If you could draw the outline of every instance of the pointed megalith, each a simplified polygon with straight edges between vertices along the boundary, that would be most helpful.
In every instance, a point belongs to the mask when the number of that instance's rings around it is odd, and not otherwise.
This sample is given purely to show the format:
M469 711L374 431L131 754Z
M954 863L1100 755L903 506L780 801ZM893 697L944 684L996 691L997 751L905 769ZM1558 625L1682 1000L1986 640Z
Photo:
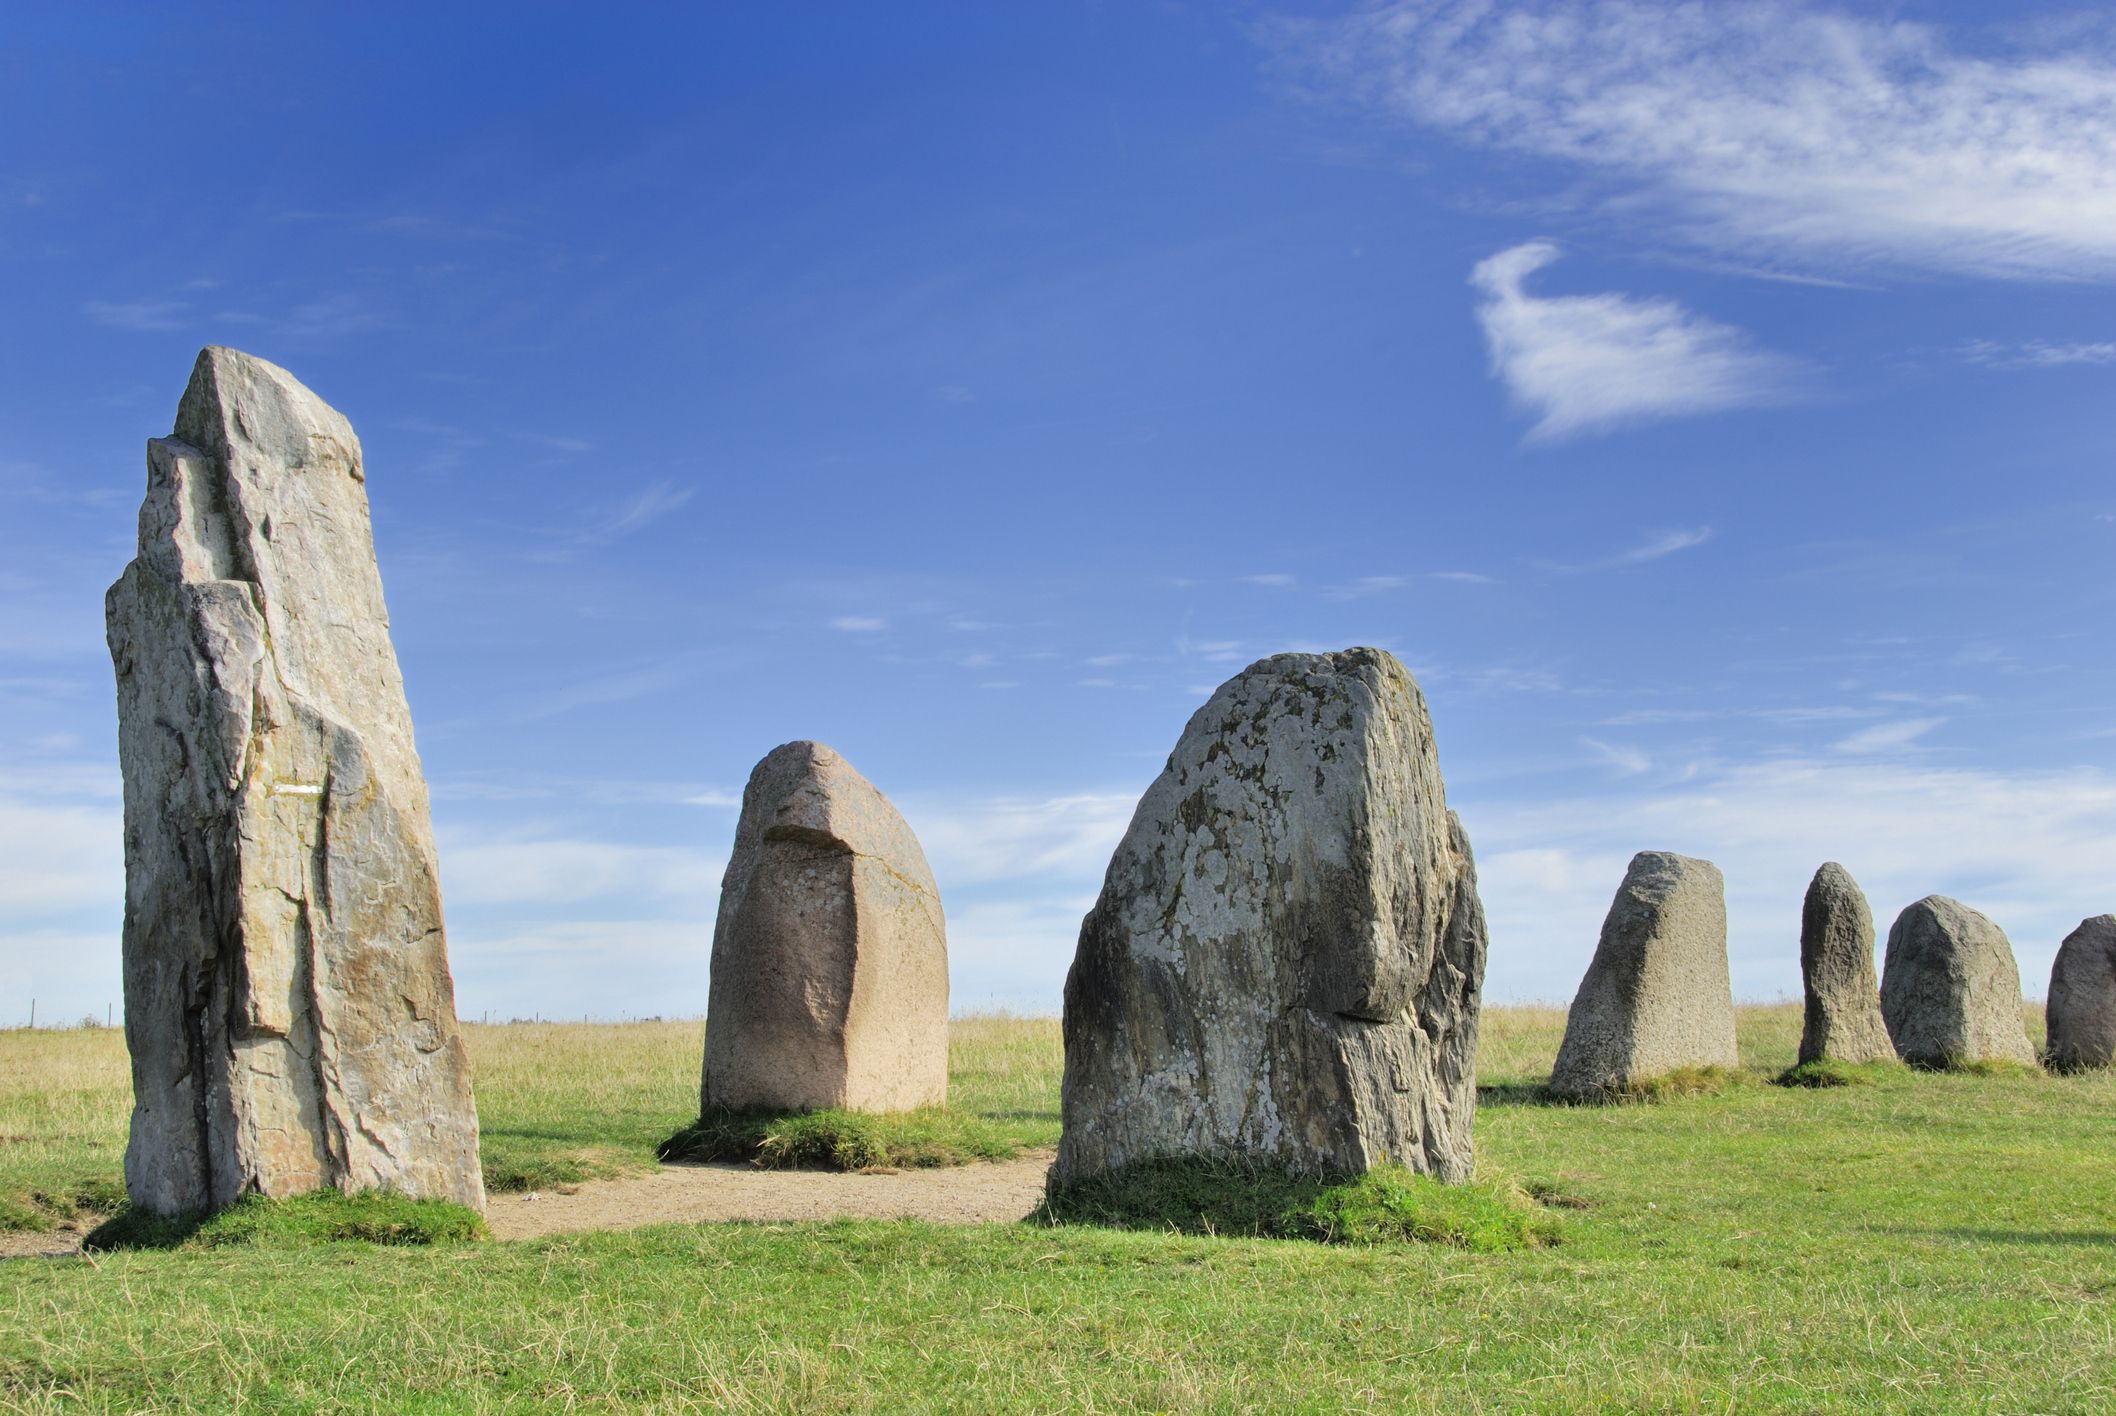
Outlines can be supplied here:
M1874 962L1874 928L1867 900L1845 867L1830 861L1818 869L1806 893L1802 912L1801 957L1805 996L1804 1028L1797 1060L1804 1063L1826 1058L1853 1063L1896 1060L1881 1014Z
M1565 1032L1549 1085L1560 1096L1589 1096L1647 1080L1680 1067L1738 1065L1727 950L1723 878L1713 863L1666 852L1643 852L1634 857L1605 920L1595 953L1568 1014Z
M2062 943L2054 963L2046 1003L2048 1065L2054 1070L2078 1070L2116 1065L2116 915L2106 914L2084 920Z
M923 852L907 823L881 793L829 747L803 740L776 748L756 766L745 789L733 852L723 881L712 958L702 1086L702 1109L895 1111L942 1103L946 1100L948 984L945 926L939 894Z
M1373 649L1267 657L1224 684L1191 718L1164 769L1142 798L1083 928L1065 990L1063 1132L1053 1182L1067 1183L1144 1159L1175 1155L1214 1156L1311 1172L1355 1174L1387 1159L1453 1182L1470 1175L1477 1016L1487 940L1467 838L1446 807L1428 711L1416 684L1392 655Z
M1886 945L1881 992L1883 1017L1898 1055L1905 1061L1922 1067L1942 1067L1999 1059L2034 1066L2037 1059L2025 1031L2019 972L2009 941L1998 925L1982 914L1946 897L1930 896L1907 907L1893 924Z
M136 557L107 595L108 638L116 672L125 809L124 983L136 1105L124 1169L133 1203L156 1214L206 1211L254 1191L275 1197L319 1188L383 1189L483 1206L469 1066L456 1026L428 804L374 557L359 445L348 422L280 368L228 349L201 353L169 438L151 440Z

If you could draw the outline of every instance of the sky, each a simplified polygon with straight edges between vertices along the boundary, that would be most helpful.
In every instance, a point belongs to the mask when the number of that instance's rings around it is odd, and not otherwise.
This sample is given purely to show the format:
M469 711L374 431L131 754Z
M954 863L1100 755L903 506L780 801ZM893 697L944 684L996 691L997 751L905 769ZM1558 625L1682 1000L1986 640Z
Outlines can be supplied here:
M1375 644L1402 657L1430 700L1449 797L1474 842L1491 930L1487 999L1569 1000L1630 855L1651 848L1711 858L1726 874L1736 996L1797 998L1799 903L1816 866L1837 859L1867 888L1880 931L1914 898L1949 893L2001 923L2037 998L2064 933L2116 903L2116 23L2089 5L1867 4L927 4L783 6L17 6L0 53L0 1026L120 1010L121 794L101 596L131 555L147 438L166 434L197 349L226 343L282 365L349 417L363 442L378 556L434 809L459 1010L467 1018L702 1015L717 890L748 769L781 741L828 741L901 807L943 890L955 1009L1055 1013L1080 922L1137 799L1210 689L1264 654Z

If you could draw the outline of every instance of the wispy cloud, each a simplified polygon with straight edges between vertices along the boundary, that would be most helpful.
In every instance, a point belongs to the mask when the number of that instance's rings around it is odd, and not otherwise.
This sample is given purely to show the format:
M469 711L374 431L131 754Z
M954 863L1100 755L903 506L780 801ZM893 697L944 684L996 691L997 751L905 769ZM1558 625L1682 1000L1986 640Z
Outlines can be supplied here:
M1650 771L1652 764L1651 758L1637 749L1615 745L1590 737L1581 737L1580 742L1591 751L1599 762L1614 768L1624 775L1636 775Z
M1284 47L1335 89L1471 144L1566 163L1606 179L1615 189L1608 207L1630 222L1643 210L1660 214L1662 230L1738 256L1849 268L1877 266L2004 277L2116 277L2116 34L2105 27L2050 36L2041 47L1971 54L1936 27L1791 3L1673 5L1616 0L1593 4L1491 4L1483 0L1402 0L1337 21L1279 26Z
M597 542L606 542L633 533L688 503L695 494L695 488L679 486L669 478L655 480L625 500L590 534Z
M1971 362L1995 368L2014 370L2047 368L2086 364L2091 365L2116 363L2116 342L2053 343L2040 340L2014 344L2006 344L1976 339L1960 347L1961 356Z
M1624 568L1655 561L1704 544L1712 538L1713 530L1708 526L1652 532L1638 545L1601 559L1573 564L1545 563L1544 568L1556 573L1571 574Z
M1495 577L1475 572L1452 570L1428 572L1428 578L1452 583L1471 584L1492 584L1499 583Z
M1834 745L1836 751L1847 754L1879 755L1902 750L1945 722L1945 718L1920 718L1877 725L1846 737Z
M180 329L189 321L190 303L181 301L144 299L124 302L88 301L82 309L93 321L106 327L131 332L165 332Z
M830 622L830 627L841 632L858 633L872 633L884 631L888 628L888 622L885 618L870 616L845 615L833 618Z
M1502 251L1475 266L1470 282L1482 295L1477 312L1489 348L1492 368L1518 405L1538 416L1529 439L1549 442L1630 423L1781 401L1790 391L1800 367L1794 360L1754 348L1744 332L1693 313L1673 301L1609 294L1537 297L1524 288L1527 277L1558 258L1559 248L1550 241L1533 241Z
M1273 572L1247 575L1238 578L1245 583L1268 588L1287 588L1296 584L1296 577L1290 574Z
M1341 601L1361 599L1402 589L1410 583L1409 577L1398 575L1375 575L1361 577L1347 584L1329 587L1323 591L1324 598Z

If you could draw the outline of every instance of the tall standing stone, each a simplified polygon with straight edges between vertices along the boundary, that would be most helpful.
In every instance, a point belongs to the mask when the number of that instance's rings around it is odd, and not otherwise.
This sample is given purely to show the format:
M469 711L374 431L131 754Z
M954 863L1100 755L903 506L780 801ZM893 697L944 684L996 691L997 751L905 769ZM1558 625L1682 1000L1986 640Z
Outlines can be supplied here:
M1687 1066L1734 1067L1738 1062L1727 950L1723 878L1713 863L1666 852L1642 852L1634 857L1604 923L1595 954L1573 1001L1549 1086L1556 1095L1583 1097L1600 1094Z
M2047 1061L2051 1069L2068 1071L2116 1065L2116 915L2106 914L2084 920L2062 943L2054 962L2046 1003Z
M136 557L107 595L108 636L116 673L125 809L124 985L135 1102L124 1172L134 1204L159 1214L206 1211L255 1191L273 1197L325 1187L386 1190L484 1205L468 1060L456 1028L427 798L375 563L359 445L347 421L280 368L231 350L210 347L199 356L170 437L150 441Z
M756 766L746 787L732 855L724 877L712 956L702 1087L703 1109L796 1110L832 1108L885 1113L946 1101L948 984L945 926L939 893L918 840L893 805L837 753L818 743L798 740L775 749Z
M1833 861L1819 867L1806 893L1802 912L1801 955L1805 997L1804 1027L1798 1057L1801 1064L1826 1058L1853 1063L1896 1060L1881 1013L1874 961L1875 932L1868 902L1848 870Z
M1904 1061L1923 1067L1941 1067L1998 1059L2035 1066L2036 1056L2026 1036L2017 963L2004 932L1989 918L1946 897L1930 896L1907 907L1892 926L1886 946L1881 990L1882 1014L1897 1052Z
M1063 1133L1052 1181L1063 1185L1146 1158L1206 1155L1315 1173L1354 1174L1388 1159L1453 1182L1470 1175L1477 1019L1487 939L1468 841L1446 804L1428 711L1416 684L1392 655L1373 649L1267 657L1221 686L1190 720L1163 771L1143 796L1083 927L1065 990Z

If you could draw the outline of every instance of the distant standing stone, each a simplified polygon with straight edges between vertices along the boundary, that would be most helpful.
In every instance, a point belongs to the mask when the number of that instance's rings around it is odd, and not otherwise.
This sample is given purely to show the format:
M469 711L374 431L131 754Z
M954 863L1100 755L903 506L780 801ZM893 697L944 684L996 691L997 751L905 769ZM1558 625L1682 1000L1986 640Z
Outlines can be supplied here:
M2048 1065L2057 1070L2075 1070L2116 1065L2116 915L2106 914L2084 920L2063 942L2054 962L2046 1005Z
M1801 1064L1826 1058L1853 1063L1895 1060L1896 1055L1881 1014L1874 961L1875 932L1867 900L1846 868L1831 861L1818 869L1806 893L1802 915L1801 958L1805 992L1805 1021L1798 1057Z
M1261 660L1221 686L1191 718L1161 773L1142 798L1083 927L1064 995L1063 1133L1052 1181L1060 1185L1153 1157L1202 1155L1311 1173L1357 1174L1387 1159L1452 1182L1470 1176L1476 1034L1486 938L1467 837L1446 807L1430 719L1419 688L1391 654L1360 647L1334 654L1285 654Z
M483 1208L477 1120L454 1008L428 802L376 567L359 444L346 420L279 367L228 349L209 348L199 356L170 437L150 441L136 557L106 596L125 801L124 1011L136 1101L124 1169L133 1204L158 1215L209 1211L253 1191L275 1197L321 1188L384 1189Z
M2033 1066L2037 1060L2025 1032L2018 967L2006 935L1991 919L1946 897L1930 896L1907 907L1892 926L1886 946L1881 993L1883 1018L1900 1058L1917 1066L1940 1067L1975 1061L2002 1060Z
M1737 1057L1727 949L1723 878L1713 863L1666 852L1642 852L1634 857L1604 923L1598 946L1569 1011L1565 1033L1549 1084L1552 1091L1563 1096L1590 1096L1687 1066L1737 1066Z
M704 1109L897 1111L945 1102L947 1092L948 973L944 918L939 893L919 843L894 806L836 752L816 742L799 741L776 748L756 766L748 783L721 894L712 958L702 1091Z

